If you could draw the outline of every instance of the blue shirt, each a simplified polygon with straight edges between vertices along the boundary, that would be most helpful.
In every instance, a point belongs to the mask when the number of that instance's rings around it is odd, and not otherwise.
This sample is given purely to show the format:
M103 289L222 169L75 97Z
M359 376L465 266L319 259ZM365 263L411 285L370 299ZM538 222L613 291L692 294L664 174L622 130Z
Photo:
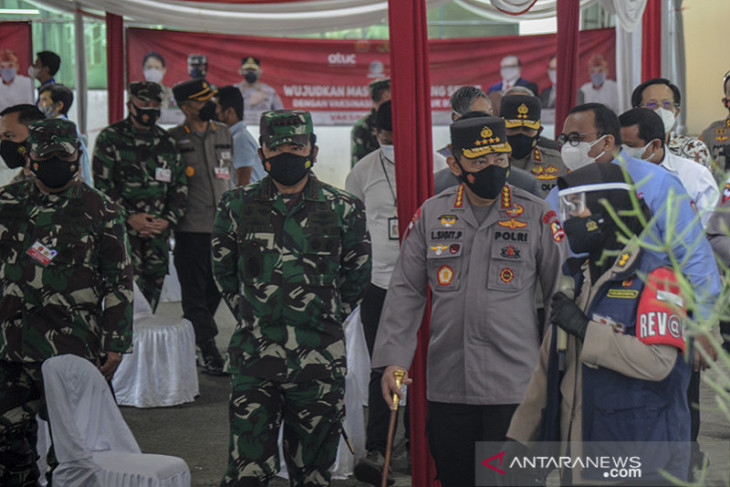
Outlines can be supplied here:
M721 289L721 281L712 250L705 236L699 219L692 207L691 200L679 179L664 168L650 162L630 158L623 150L612 162L623 166L626 170L636 186L638 196L644 200L654 216L659 215L653 222L651 234L644 240L652 246L666 241L668 231L672 232L672 251L684 274L692 284L697 294L698 311L703 318L709 318L712 307ZM558 186L551 190L546 199L553 209L558 213ZM671 189L674 196L671 211L671 221L667 220L666 202ZM671 265L669 257L666 253L646 249L666 264Z
M253 167L250 183L256 182L264 178L266 174L258 155L258 145L253 137L246 128L245 122L240 121L228 128L232 134L233 144L233 165L235 169L246 167Z

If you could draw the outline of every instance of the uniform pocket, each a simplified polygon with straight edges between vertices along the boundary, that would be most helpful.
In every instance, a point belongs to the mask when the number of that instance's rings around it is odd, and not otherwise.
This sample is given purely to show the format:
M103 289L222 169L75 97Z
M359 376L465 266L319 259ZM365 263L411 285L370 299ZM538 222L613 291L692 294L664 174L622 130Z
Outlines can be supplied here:
M527 281L526 276L529 272L531 257L529 254L529 247L515 243L505 242L499 243L495 242L491 250L490 260L488 268L487 287L489 290L511 292L521 290Z
M463 244L459 243L451 243L429 242L427 250L427 268L429 283L434 291L443 292L458 291L460 284L463 248Z
M253 233L238 241L238 250L241 260L240 265L241 281L247 284L251 284L263 282L268 283L272 281L274 268L276 267L278 261L279 255L274 246L274 233Z

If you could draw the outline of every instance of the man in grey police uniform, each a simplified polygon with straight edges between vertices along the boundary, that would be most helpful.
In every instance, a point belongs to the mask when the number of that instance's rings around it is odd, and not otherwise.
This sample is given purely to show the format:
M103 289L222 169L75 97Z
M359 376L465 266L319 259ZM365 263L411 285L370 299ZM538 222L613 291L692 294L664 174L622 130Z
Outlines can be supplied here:
M217 205L223 193L231 187L231 179L234 174L232 163L232 137L226 124L214 122L216 106L212 98L218 92L202 77L179 83L173 87L173 94L185 116L185 121L170 130L182 157L188 182L188 196L185 214L175 228L175 243L174 260L181 287L183 313L186 319L190 320L195 332L196 342L202 353L203 360L202 371L214 375L223 375L223 361L213 338L219 333L213 317L222 298L213 278L211 264L211 236Z
M540 135L543 128L541 124L541 107L539 98L535 96L523 95L506 95L501 99L500 115L505 121L508 141L512 149L510 160L512 166L526 170L538 180L543 198L557 183L558 177L567 174L567 169L564 165L559 151L545 146L541 141Z
M432 291L432 308L427 372L428 434L439 477L444 487L474 485L474 442L479 441L499 441L504 438L512 413L521 401L538 356L542 335L535 307L535 293L538 282L545 291L545 309L555 291L566 251L565 235L555 212L540 198L506 183L511 148L507 141L504 121L496 116L457 120L451 126L451 142L454 155L447 159L452 171L463 180L461 184L427 200L416 213L401 246L400 255L389 285L378 330L372 362L372 368L386 367L383 378L383 394L389 404L396 389L392 371L409 369L417 343L416 336L426 302L428 286Z
M703 131L700 137L710 151L711 155L714 160L713 174L721 176L716 178L720 183L724 182L726 173L730 168L730 112L725 119L713 122ZM728 71L723 78L723 93L722 104L730 111L730 71Z

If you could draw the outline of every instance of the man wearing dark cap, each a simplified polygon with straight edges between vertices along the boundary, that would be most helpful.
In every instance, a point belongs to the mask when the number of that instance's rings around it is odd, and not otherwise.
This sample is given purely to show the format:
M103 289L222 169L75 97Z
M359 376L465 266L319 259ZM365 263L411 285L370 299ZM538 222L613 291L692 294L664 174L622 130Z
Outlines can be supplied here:
M216 106L211 98L218 92L204 79L194 79L176 84L173 89L174 96L185 116L185 122L171 129L170 133L175 140L183 161L184 169L188 182L188 197L184 215L175 227L175 240L174 261L181 287L182 305L185 318L191 321L203 359L202 372L214 375L223 375L223 361L214 339L218 332L214 316L220 302L221 296L213 280L210 255L210 239L216 207L223 193L232 187L233 168L232 163L232 138L229 130L224 124L214 122Z
M262 73L260 59L252 56L246 56L241 59L241 65L239 72L243 77L242 81L233 86L240 88L244 101L244 119L247 124L255 125L259 123L259 118L263 112L274 110L280 110L284 108L283 103L273 87L260 81Z
M430 287L432 295L429 350L427 370L428 413L427 430L439 478L445 487L475 485L475 441L503 441L512 413L520 402L536 362L544 325L539 322L535 305L537 285L541 286L546 297L545 309L549 308L549 297L555 291L566 251L563 230L555 212L541 199L507 183L510 147L502 119L493 116L457 120L450 126L453 155L448 158L449 166L463 183L427 200L417 211L401 245L400 256L392 274L381 317L372 360L372 368L384 368L382 391L388 405L397 390L392 371L409 369L417 343L417 334Z
M189 76L193 79L204 79L207 74L208 70L208 63L207 56L203 54L198 54L194 53L189 55L187 61L187 67Z
M143 80L129 85L128 117L104 129L96 139L93 158L95 186L118 204L120 213L127 223L136 283L154 311L158 303L165 276L168 272L170 231L183 217L187 196L187 180L181 158L174 137L156 124L161 112L161 85Z
M121 360L121 354L130 352L132 344L132 324L133 274L124 222L116 205L102 193L83 183L78 176L80 146L74 122L62 119L35 121L28 126L28 161L35 178L0 188L0 371L0 486L35 486L40 474L36 465L36 413L43 408L41 366L46 359L63 354L77 355L94 363L107 380L111 380Z
M228 349L226 370L231 373L229 465L221 486L264 485L279 471L277 441L282 420L284 454L292 486L331 486L331 467L335 460L343 413L346 360L342 322L359 303L370 278L370 244L362 203L351 195L319 181L311 171L318 152L309 111L281 110L261 114L259 155L269 176L258 182L226 192L219 205L214 226L212 243L214 276L224 298L238 322Z
M356 122L351 132L351 164L353 166L366 155L378 149L379 147L376 134L376 113L381 104L391 99L390 78L383 78L372 81L368 86L369 92L374 106L368 114Z
M528 171L538 180L543 198L555 185L559 176L567 173L567 169L563 163L559 151L540 145L540 135L543 129L541 122L541 111L540 100L536 96L522 95L506 95L501 99L500 115L505 121L508 140L512 149L510 160L512 166Z

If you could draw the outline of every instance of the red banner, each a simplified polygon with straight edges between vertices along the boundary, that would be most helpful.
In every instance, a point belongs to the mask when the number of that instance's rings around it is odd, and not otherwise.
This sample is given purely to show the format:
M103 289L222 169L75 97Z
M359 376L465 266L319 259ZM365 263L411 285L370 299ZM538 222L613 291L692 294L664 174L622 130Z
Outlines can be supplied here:
M372 107L367 85L370 81L390 74L389 41L373 40L330 40L252 37L131 28L127 32L127 65L128 81L143 80L142 63L146 52L155 51L165 57L166 73L162 83L168 86L187 79L187 55L193 53L205 54L208 59L208 81L219 86L238 83L242 80L239 70L242 56L260 58L262 71L261 81L273 87L282 99L284 107L310 110L317 125L351 125ZM541 90L550 85L546 69L548 60L556 51L556 34L528 36L507 36L465 39L433 40L429 41L431 74L431 98L435 124L448 124L449 96L462 85L476 85L487 91L490 85L500 82L499 67L501 58L512 53L520 58L523 66L522 77L538 84ZM615 32L612 28L580 32L578 86L589 81L587 63L590 55L602 53L609 63L609 78L615 71Z
M18 59L19 66L18 71L19 75L27 76L28 67L34 62L34 54L32 50L32 35L30 22L0 22L0 49L8 48L14 52Z

